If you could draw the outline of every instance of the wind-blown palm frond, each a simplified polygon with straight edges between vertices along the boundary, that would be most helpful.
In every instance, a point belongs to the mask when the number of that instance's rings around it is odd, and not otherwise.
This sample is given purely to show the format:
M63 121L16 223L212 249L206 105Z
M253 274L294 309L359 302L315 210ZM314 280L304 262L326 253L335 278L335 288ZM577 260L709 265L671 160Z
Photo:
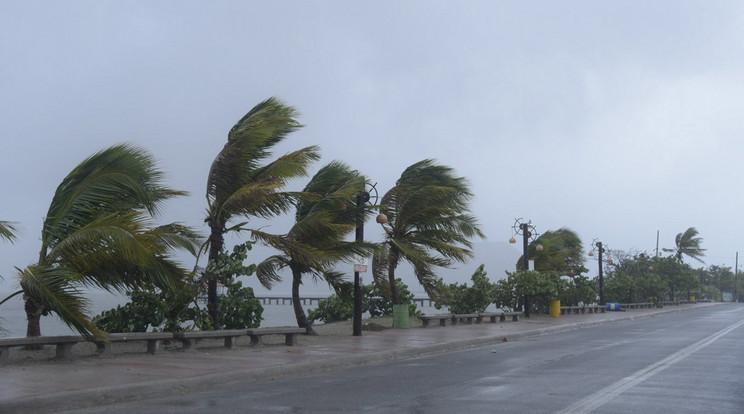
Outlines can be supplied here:
M256 277L263 286L269 289L276 283L281 280L281 278L278 271L290 265L283 256L275 255L276 256L271 256L258 264L256 268Z
M124 210L135 210L144 209L151 215L157 215L164 201L172 197L187 194L169 188L161 184L163 174L155 168L155 161L145 150L129 145L117 145L104 150L86 159L68 174L56 190L45 219L42 234L43 247L52 246L72 232L100 216L110 214Z
M0 240L4 239L7 241L12 242L17 238L16 233L18 232L17 228L14 223L6 221L0 221Z
M44 311L53 311L60 317L61 321L87 338L102 337L106 334L97 328L87 316L88 308L88 302L83 296L70 282L80 278L72 269L61 267L37 266L30 266L22 271L19 268L19 277L21 286L27 298L44 306Z
M470 240L474 237L484 237L474 216L469 213L469 206L472 196L465 178L455 176L451 168L437 164L432 160L427 159L414 164L407 168L393 187L383 196L381 210L388 218L388 224L383 224L386 248L377 250L373 268L376 280L382 278L383 266L387 266L387 284L391 289L392 303L399 303L395 281L395 270L400 260L406 260L412 264L418 280L432 297L438 296L436 289L441 285L433 269L437 267L449 267L455 262L462 262L472 256Z

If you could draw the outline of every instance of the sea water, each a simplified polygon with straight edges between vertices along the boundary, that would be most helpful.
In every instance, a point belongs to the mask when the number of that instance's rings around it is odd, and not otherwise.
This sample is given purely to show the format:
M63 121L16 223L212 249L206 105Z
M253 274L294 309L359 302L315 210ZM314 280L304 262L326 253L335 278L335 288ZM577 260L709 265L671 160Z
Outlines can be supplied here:
M21 337L26 336L26 318L22 296L19 294L0 306L0 338ZM279 304L274 303L270 304L262 304L264 309L261 327L296 326L296 320L293 307L289 301L284 304ZM102 312L127 303L129 299L126 295L99 290L89 290L84 294L90 302L90 310L89 315L94 316ZM43 336L62 335L73 335L77 334L64 324L55 314L41 318L41 332ZM426 301L424 306L418 305L418 309L428 314L447 313L447 308L437 310ZM318 307L317 301L312 304L302 305L307 315L308 311ZM0 301L13 292L12 291L0 289ZM322 322L315 322L316 326Z

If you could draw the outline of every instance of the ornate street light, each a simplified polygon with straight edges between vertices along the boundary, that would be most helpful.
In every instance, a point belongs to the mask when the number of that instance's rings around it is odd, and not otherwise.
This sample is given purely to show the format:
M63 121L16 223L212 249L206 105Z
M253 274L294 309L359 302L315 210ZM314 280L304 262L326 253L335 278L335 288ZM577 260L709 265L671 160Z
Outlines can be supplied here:
M607 251L600 240L594 239L591 244L592 250L587 254L592 257L595 255L594 252L597 252L598 256L599 276L599 305L605 305L604 296L604 290L603 267L603 262L602 255ZM611 265L613 262L612 258L608 258L607 261Z
M370 192L365 191L356 196L356 204L358 211L355 241L362 242L364 238L364 212L362 207L367 203L371 205L376 205L379 198L375 183L371 185ZM362 299L360 277L358 270L355 265L354 278L354 299L353 322L353 336L362 336ZM380 213L375 220L379 223L387 223L387 218L384 214ZM374 202L369 202L373 196ZM372 197L369 192L373 193Z
M529 270L529 253L528 246L530 240L535 240L538 235L533 224L530 221L524 222L522 218L516 219L512 227L513 231L513 235L508 241L513 244L517 242L514 235L523 235L523 270ZM526 317L530 318L530 313L528 296L524 295L524 304L525 308L524 312ZM536 247L536 251L543 251L544 249L542 245L538 244Z

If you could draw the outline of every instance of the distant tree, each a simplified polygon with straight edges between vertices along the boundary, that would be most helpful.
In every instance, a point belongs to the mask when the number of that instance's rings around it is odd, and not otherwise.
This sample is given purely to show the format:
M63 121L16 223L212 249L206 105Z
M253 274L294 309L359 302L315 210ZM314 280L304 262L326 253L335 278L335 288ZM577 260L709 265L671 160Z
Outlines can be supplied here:
M528 249L529 253L529 257L535 261L535 270L541 272L563 275L574 276L585 273L589 270L584 266L585 260L582 242L576 233L565 227L555 231L547 231L530 243ZM537 245L543 245L543 251L537 251ZM523 261L523 255L518 262L518 268Z
M307 197L298 202L295 223L285 235L275 235L257 230L252 231L253 238L281 252L272 256L258 264L256 272L260 280L273 280L278 278L278 270L285 268L290 269L292 274L292 298L297 324L312 335L315 333L301 305L299 291L303 275L309 274L317 279L324 280L337 290L344 283L343 274L334 270L338 262L349 262L355 257L368 255L374 249L374 244L345 240L354 231L358 220L369 213L364 206L356 207L356 196L365 191L365 177L342 162L334 161L319 170L303 190Z
M228 226L234 219L253 217L268 218L289 211L293 206L298 194L281 191L288 180L306 175L309 164L320 157L318 147L310 146L284 155L270 162L266 161L272 156L271 149L285 138L290 133L303 126L295 119L299 115L295 109L272 97L256 105L229 130L227 143L214 159L208 175L206 196L208 206L205 221L210 226L210 235L208 241L208 261L213 262L224 250L224 237L229 232L247 230L245 221ZM216 329L220 326L216 277L209 277L206 282L208 286L208 308ZM259 276L260 283L269 288L277 279L263 278Z
M41 248L38 262L18 271L21 290L10 295L23 294L28 323L27 336L40 336L40 317L54 311L65 324L87 337L101 337L104 333L92 324L87 314L87 302L79 288L93 286L111 290L123 290L154 285L166 289L175 288L187 272L169 258L174 249L184 249L195 254L197 237L193 231L176 223L154 227L149 223L167 199L184 194L161 184L162 173L156 169L154 159L145 150L127 145L116 145L89 157L72 170L57 188L44 221L41 237Z
M447 267L456 262L463 262L473 254L470 250L472 237L484 237L474 216L470 215L470 202L472 195L465 177L456 177L450 167L439 165L427 158L408 167L390 190L382 198L381 209L389 221L382 225L385 232L384 240L373 257L373 274L375 282L389 290L393 304L401 304L395 281L395 272L399 263L404 260L410 263L418 280L430 297L436 300L441 294L443 283L434 270L438 267Z
M687 264L680 261L675 257L653 257L651 260L653 271L661 280L666 288L666 297L670 300L689 299L690 292L698 290L698 278L694 270Z
M606 267L605 283L606 297L606 302L615 302L630 303L662 300L668 290L668 286L654 267L655 261L644 253L628 252L613 250L611 253L614 259L613 264Z
M698 236L698 232L694 227L690 227L685 232L677 234L675 241L675 249L663 249L664 251L673 252L677 260L681 262L684 255L699 262L704 263L704 261L700 258L705 256L705 250L701 246L703 239Z

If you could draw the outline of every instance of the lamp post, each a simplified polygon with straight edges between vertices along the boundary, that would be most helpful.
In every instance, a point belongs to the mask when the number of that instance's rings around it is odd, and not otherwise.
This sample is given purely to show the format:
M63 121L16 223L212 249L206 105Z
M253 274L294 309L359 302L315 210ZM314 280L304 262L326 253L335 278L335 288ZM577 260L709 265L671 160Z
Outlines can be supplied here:
M353 321L353 336L362 336L362 297L361 288L360 271L366 271L366 266L360 266L354 265L354 298ZM355 242L362 242L364 238L364 205L370 201L371 197L370 193L366 191L356 195L356 204L357 210ZM369 204L376 205L378 199L378 195L375 184L371 185L370 191L374 192L374 203ZM377 216L377 223L382 223L387 222L387 217L382 213Z
M599 282L599 305L605 305L604 296L604 291L603 268L603 260L602 256L606 251L601 241L594 239L592 243L592 251L589 252L588 255L593 257L595 255L594 252L597 252L598 258L598 266L599 274L598 272ZM608 263L612 264L612 259L608 258Z
M516 219L512 227L514 235L523 235L523 261L522 270L529 270L529 243L530 239L535 240L538 234L535 229L535 227L530 221L524 222L522 218ZM530 318L530 307L528 295L524 295L524 312L526 317ZM543 246L539 244L535 247L537 251L543 251ZM513 235L508 241L513 244L516 243L516 240Z

